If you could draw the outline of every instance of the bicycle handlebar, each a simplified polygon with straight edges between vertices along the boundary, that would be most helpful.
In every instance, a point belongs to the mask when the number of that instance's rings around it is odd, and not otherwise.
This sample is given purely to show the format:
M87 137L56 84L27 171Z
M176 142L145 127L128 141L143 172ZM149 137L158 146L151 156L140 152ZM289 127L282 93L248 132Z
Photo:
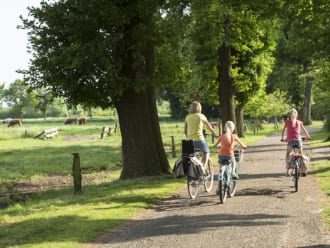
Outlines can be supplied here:
M301 140L304 141L310 141L311 139L312 138L302 137ZM288 142L287 139L282 139L279 141L284 142Z

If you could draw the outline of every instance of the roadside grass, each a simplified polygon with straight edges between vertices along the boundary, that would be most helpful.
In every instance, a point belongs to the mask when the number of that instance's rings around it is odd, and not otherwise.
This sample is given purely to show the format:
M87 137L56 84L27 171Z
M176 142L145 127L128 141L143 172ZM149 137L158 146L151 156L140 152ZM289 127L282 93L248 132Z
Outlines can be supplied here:
M330 162L329 157L321 161L312 163L313 173L318 179L321 191L322 191L325 197L322 200L322 207L323 209L321 213L321 217L326 229L330 231L330 197L329 199L330 193ZM310 142L310 146L315 147L329 147L330 143L329 136L330 138L330 133L323 130L319 132L312 135L312 141ZM330 154L325 154L325 156L329 156Z
M185 179L176 179L171 175L156 177L149 177L132 180L119 180L121 165L120 147L121 143L120 132L100 139L101 128L115 125L113 120L96 118L88 121L86 125L76 125L64 126L64 119L38 120L25 120L22 128L8 128L4 126L0 127L0 132L6 134L8 138L0 138L0 193L10 189L11 195L0 197L0 247L24 247L41 248L45 247L70 248L79 247L88 241L92 241L102 234L119 226L129 220L133 219L138 212L150 207L162 199L171 195L180 188L185 187ZM73 186L24 194L18 194L17 184L23 180L27 181L52 175L71 176L72 155L75 151L80 154L81 165L83 178L107 172L107 176L103 176L82 186L82 193L77 195L73 194ZM181 141L184 137L182 122L177 122L166 119L160 123L164 145L171 167L181 154ZM248 145L252 144L275 132L272 125L264 125L257 135L249 131L242 140ZM44 129L55 126L59 127L59 137L47 140L34 139L33 137ZM212 152L212 158L216 159L217 148L212 147L212 140L209 136L207 140ZM171 148L173 138L176 146L176 156L172 157ZM24 135L31 133L34 135Z
M129 180L117 181L118 173L101 182L91 185L84 186L83 193L79 195L73 195L71 189L54 190L41 193L32 194L24 203L17 203L11 207L1 211L0 222L0 247L63 247L67 248L78 247L82 244L94 239L99 235L133 218L136 213L155 203L175 190L181 185L180 181L171 178L161 177L145 178L134 180Z

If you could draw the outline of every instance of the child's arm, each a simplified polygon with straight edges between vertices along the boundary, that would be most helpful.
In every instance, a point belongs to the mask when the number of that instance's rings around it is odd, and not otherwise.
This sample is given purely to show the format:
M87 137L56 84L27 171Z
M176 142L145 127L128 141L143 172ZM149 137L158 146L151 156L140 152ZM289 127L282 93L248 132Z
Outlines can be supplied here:
M301 128L305 134L307 139L311 139L310 135L303 125L302 124Z
M241 147L246 148L248 147L238 138L237 137L237 141Z
M214 147L219 147L221 140L221 136L219 136L219 139L218 137L216 144L215 142Z
M284 124L284 126L282 130L281 136L281 140L284 140L284 135L286 128L286 124Z

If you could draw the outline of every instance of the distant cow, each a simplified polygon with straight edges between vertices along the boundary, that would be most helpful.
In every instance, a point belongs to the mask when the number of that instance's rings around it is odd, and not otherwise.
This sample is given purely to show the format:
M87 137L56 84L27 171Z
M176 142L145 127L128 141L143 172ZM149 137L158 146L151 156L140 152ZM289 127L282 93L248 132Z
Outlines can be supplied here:
M17 125L21 127L22 125L22 120L20 119L13 119L8 122L8 127L14 126Z
M78 121L79 125L85 124L86 122L86 118L82 117L83 118L79 118Z
M9 122L13 119L11 118L7 118L3 120L3 124L9 124Z
M65 122L64 124L66 125L69 124L77 124L77 118L68 118Z

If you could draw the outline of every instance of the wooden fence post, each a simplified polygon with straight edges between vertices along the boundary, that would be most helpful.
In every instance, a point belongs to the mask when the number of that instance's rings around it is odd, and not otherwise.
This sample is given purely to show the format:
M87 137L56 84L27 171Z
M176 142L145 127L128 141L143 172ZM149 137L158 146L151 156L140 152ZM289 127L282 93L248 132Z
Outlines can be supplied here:
M174 136L171 136L172 144L172 157L175 158L176 156L176 152L175 141Z
M73 161L72 172L74 187L74 193L76 194L81 193L81 180L82 178L81 174L80 161L79 153L72 153L73 157Z
M101 134L101 139L103 139L105 131L105 125L102 129Z

